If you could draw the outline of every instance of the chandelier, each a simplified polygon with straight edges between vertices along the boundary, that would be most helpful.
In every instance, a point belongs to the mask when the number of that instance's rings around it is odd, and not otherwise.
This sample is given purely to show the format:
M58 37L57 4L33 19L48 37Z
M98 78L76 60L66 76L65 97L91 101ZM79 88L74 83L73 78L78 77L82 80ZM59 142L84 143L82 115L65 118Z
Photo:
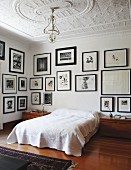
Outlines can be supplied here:
M54 11L60 7L52 7L51 9L52 13L50 17L49 19L48 17L48 24L46 28L44 29L44 33L47 34L49 34L48 40L50 41L48 42L55 42L56 38L56 35L59 35L60 33L58 29L58 27L57 29L55 22L56 24L56 20L54 15Z

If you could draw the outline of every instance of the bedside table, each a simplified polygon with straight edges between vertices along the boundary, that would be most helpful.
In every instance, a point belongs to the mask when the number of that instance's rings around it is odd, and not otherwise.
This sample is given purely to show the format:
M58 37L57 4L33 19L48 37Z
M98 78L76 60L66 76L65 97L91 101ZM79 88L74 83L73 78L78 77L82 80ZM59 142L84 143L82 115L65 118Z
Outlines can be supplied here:
M131 119L119 119L113 118L104 117L100 118L100 135L103 136L118 137L127 138L131 139Z
M50 114L50 113L45 111L43 112L32 111L30 112L22 112L22 120L26 120L35 118L43 116Z

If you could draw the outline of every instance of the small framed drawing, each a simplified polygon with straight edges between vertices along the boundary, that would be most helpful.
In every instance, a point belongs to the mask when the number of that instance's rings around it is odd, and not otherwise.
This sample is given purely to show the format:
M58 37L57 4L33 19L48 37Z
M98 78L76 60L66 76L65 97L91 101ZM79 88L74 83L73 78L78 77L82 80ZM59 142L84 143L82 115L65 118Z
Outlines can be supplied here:
M26 110L27 110L27 105L28 97L26 96L17 96L17 111Z
M0 42L0 60L5 60L5 42L1 41Z
M9 96L7 97L3 97L3 112L4 114L9 113L15 112L15 96Z
M100 97L100 111L107 112L113 112L114 110L113 106L114 102L114 97Z
M83 72L90 71L97 71L98 69L98 51L92 51L90 52L83 52L82 55L82 70Z
M31 95L31 104L34 105L40 105L41 103L41 93L39 92L32 92Z
M44 54L40 54L34 55L33 62L34 62L33 67L34 71L34 75L38 76L39 75L50 75L51 73L51 53L42 53Z
M43 99L44 105L52 105L52 93L50 92L46 92L44 93L43 94Z
M23 77L18 77L18 90L21 91L27 91L27 78Z
M96 74L87 74L85 75L75 75L75 91L81 92L96 91L97 89L97 83L96 85L97 81L96 78Z
M12 48L9 48L9 72L17 73L22 74L24 74L24 64L25 56L25 52L20 51Z
M76 50L77 52L77 48L75 45L74 47L60 48L55 50L56 56L56 66L69 65L75 65L77 61L77 54Z
M130 113L131 111L131 97L117 97L117 111L120 112Z
M55 91L55 77L46 77L45 80L45 91Z
M30 90L42 90L43 88L43 77L40 77L36 78L30 78Z
M16 75L6 74L2 74L2 93L5 94L10 94L17 93L17 76Z
M128 63L127 58L127 48L122 48L124 49L118 49L108 50L104 51L104 66L105 68L110 67L123 67L127 66Z
M57 90L60 91L70 91L71 89L71 71L69 70L67 71L57 71Z

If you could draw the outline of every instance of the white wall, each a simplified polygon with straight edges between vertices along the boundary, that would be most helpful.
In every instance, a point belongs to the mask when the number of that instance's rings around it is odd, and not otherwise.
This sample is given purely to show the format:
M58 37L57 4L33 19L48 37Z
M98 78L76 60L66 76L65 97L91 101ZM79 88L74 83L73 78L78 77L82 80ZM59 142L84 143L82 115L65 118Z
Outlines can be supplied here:
M33 45L31 47L31 52L32 70L33 68L33 56L34 54L47 53L51 53L52 67L51 65L52 74L46 76L56 77L56 72L58 71L71 70L72 72L72 90L70 91L57 91L57 83L56 85L55 92L53 92L53 102L52 106L45 106L46 111L52 111L57 108L63 108L61 107L69 108L73 108L87 110L100 110L100 105L101 87L101 70L106 70L106 68L104 68L104 60L103 62L104 54L104 50L112 49L127 48L128 48L128 50L129 66L125 68L131 68L130 52L131 44L131 34L127 33L129 34L124 33L126 34L121 34L107 35L81 38L79 39L69 40L61 42L57 42L52 44L48 43L47 44ZM68 47L72 47L73 46L77 46L77 65L73 65L69 66L70 65L60 66L55 66L55 49L60 48ZM97 74L97 91L93 92L75 92L75 75L83 75L86 74ZM99 63L99 67L98 71L86 72L82 72L82 52L87 52L89 51L98 51L99 53L99 58L98 56ZM33 105L34 106L30 106L30 108L35 109L41 109L41 106ZM116 104L116 100L118 96L114 95L115 96L109 95L110 96L115 97L115 112L117 111ZM41 90L41 93L43 98L43 93L45 89L44 87L42 92ZM32 72L31 77L34 76ZM44 83L45 85L45 80ZM107 114L109 113L104 113Z

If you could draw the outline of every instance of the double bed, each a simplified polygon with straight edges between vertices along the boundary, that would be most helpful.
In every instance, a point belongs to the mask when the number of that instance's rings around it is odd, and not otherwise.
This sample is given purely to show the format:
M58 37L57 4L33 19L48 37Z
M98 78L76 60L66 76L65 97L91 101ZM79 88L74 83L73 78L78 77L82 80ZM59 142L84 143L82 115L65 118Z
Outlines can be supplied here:
M16 143L23 144L29 144L33 146L35 146L39 148L44 148L46 147L63 151L68 155L81 156L82 154L82 149L92 136L97 132L99 124L99 113L95 111L96 112L92 112L69 109L57 109L50 114L45 116L24 121L16 125L13 129L9 135L7 139L7 143L10 144Z

